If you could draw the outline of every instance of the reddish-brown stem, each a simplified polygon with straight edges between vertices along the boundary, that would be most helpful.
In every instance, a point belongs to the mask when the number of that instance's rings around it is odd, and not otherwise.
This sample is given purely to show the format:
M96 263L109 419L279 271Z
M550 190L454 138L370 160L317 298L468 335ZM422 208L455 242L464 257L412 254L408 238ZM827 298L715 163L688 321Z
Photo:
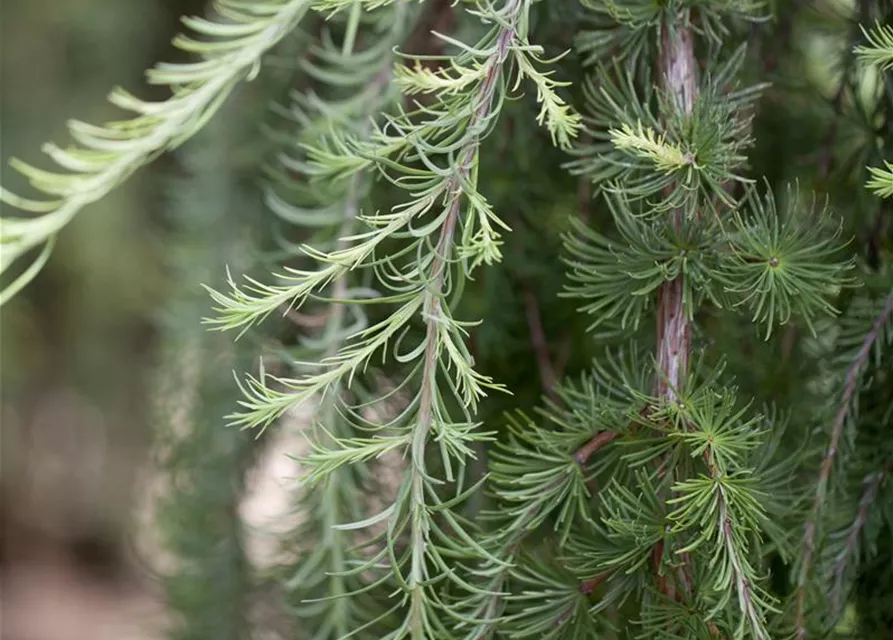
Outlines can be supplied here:
M586 464L591 456L604 446L618 437L617 432L611 432L605 431L596 434L579 449L574 453L574 458L577 463L582 466Z
M864 338L861 346L850 365L844 378L844 389L840 405L833 424L829 444L820 469L816 491L809 517L805 525L802 541L802 559L795 600L795 625L796 637L800 640L807 636L806 621L806 589L815 550L815 540L817 525L822 509L833 465L846 421L854 397L857 391L860 374L883 327L893 313L893 292L887 298L885 306Z
M558 380L552 363L547 341L543 326L538 300L529 285L525 284L523 288L523 295L525 311L532 346L538 365L541 383L544 393L554 402L558 403L559 399L555 389Z
M691 346L691 328L687 311L684 305L684 275L660 286L658 291L657 328L657 360L658 370L655 385L658 398L667 403L677 402L678 392L683 388L688 371ZM684 19L674 24L665 25L661 33L661 53L659 62L662 88L674 101L678 110L687 116L692 113L697 95L696 64L692 29ZM749 617L756 617L750 586L734 550L725 504L721 502L719 511L723 514L721 528L724 541L728 548L734 572L733 577L743 613ZM666 581L660 573L660 564L663 552L663 540L654 547L652 558L660 587L668 597L675 598L675 585ZM676 209L671 214L673 227L678 233L683 229L686 215L696 216L698 212ZM687 585L686 567L682 567L678 575L683 585ZM709 458L707 464L712 476L717 471Z
M651 553L651 559L652 567L656 577L659 590L670 600L676 600L676 592L674 583L663 574L661 570L665 544L663 540L659 540L652 548Z
M580 591L585 594L589 594L593 592L596 587L603 583L607 576L604 574L591 579L585 580L580 583Z
M608 574L603 574L593 578L581 581L579 585L579 590L582 594L587 595L591 594L608 576ZM573 612L573 605L567 609L561 612L554 622L555 626L558 627L568 620Z

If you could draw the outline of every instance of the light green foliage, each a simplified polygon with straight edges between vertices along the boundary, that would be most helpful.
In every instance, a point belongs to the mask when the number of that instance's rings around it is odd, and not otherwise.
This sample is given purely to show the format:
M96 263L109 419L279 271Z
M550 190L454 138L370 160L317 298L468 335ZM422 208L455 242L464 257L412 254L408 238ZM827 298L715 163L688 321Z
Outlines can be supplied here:
M197 18L183 18L191 33L178 36L173 42L177 48L200 57L201 61L186 63L161 63L147 73L148 83L171 87L172 96L163 102L146 102L121 89L113 90L108 99L117 107L136 114L133 118L98 126L76 121L69 122L70 133L77 146L64 148L48 142L43 150L64 172L52 172L36 168L17 160L12 163L46 199L36 200L0 190L0 201L36 216L28 217L3 217L0 221L0 243L3 247L0 274L6 273L34 248L45 247L32 264L2 290L1 305L30 281L49 257L56 236L83 207L101 198L129 177L132 173L164 152L176 148L196 133L218 109L236 84L257 74L262 56L288 34L307 11L308 0L272 0L249 4L236 0L216 0L215 9L221 16L220 21Z
M449 297L478 264L500 260L500 232L505 226L476 187L478 148L497 118L512 68L535 84L542 107L539 118L558 145L566 145L577 130L577 119L555 93L556 83L534 65L541 62L526 39L528 1L510 0L501 9L484 3L473 13L493 25L473 47L447 38L460 52L449 61L449 69L434 73L406 63L397 67L394 81L406 94L434 94L434 103L409 113L402 110L363 136L342 128L307 146L308 162L314 177L338 183L376 168L409 198L386 212L365 212L355 218L369 230L343 236L333 252L305 246L304 253L320 265L318 271L287 270L280 285L268 286L252 280L244 291L231 281L231 294L212 292L224 327L249 326L285 304L298 308L345 274L367 268L381 274L378 285L391 289L369 301L399 305L382 320L350 335L338 349L311 366L319 370L294 378L249 377L242 411L232 417L242 427L265 426L288 410L322 393L326 398L340 384L349 385L377 354L393 349L394 356L408 371L402 385L418 389L415 399L394 418L362 426L371 436L335 437L302 460L309 466L309 483L320 483L345 466L371 460L397 448L408 457L408 466L393 504L376 516L349 526L354 529L387 522L381 550L363 566L366 571L388 560L403 596L394 608L404 607L403 621L388 637L429 637L447 632L443 608L433 587L443 579L464 590L469 585L448 567L457 550L456 539L487 556L448 506L463 498L463 491L445 501L437 485L457 482L468 459L474 455L473 444L487 437L473 418L479 400L498 385L476 371L464 340L469 323L453 318ZM425 460L429 446L434 446L443 465L443 479L429 474ZM425 331L414 347L403 343L409 324L421 315ZM382 254L381 246L398 238L405 246L395 255ZM457 419L449 403L454 400L465 408ZM408 532L406 550L400 550L402 535Z
M596 73L586 77L584 88L588 109L585 115L592 143L576 147L573 154L579 158L569 165L573 173L590 177L599 188L611 190L617 181L622 181L624 196L630 200L648 197L650 210L655 214L662 214L674 208L728 206L732 204L727 191L729 183L748 182L742 173L745 158L742 151L752 142L747 134L750 123L749 112L762 86L739 88L736 77L744 60L745 49L741 48L717 66L711 75L702 77L692 115L679 114L673 105L673 97L656 90L654 83L638 89L635 71L627 65L610 69L599 65Z
M883 71L893 68L893 26L877 23L872 30L862 29L868 44L855 47L856 55L864 62Z
M863 30L867 41L866 45L856 47L855 52L863 63L883 72L893 69L893 26L877 23L873 29L869 31ZM869 167L871 179L866 183L866 187L872 190L881 198L888 198L893 197L893 164L886 162L884 167Z
M886 168L870 167L871 179L866 183L866 187L874 191L879 197L886 198L893 197L893 164L887 163Z

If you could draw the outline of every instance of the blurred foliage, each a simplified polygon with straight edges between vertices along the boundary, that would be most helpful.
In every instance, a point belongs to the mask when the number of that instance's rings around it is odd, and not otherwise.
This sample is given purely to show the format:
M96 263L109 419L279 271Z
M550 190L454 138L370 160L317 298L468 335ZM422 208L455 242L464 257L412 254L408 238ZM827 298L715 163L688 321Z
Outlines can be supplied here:
M30 288L2 309L0 340L0 398L4 500L11 519L29 527L47 528L59 536L98 535L119 543L133 504L132 483L148 449L148 401L145 390L156 330L153 312L171 284L162 277L161 258L165 250L158 236L163 202L158 185L171 163L164 158L90 209L92 214L78 219L57 246L59 259L45 269ZM170 56L170 41L182 13L200 10L204 3L194 0L7 0L2 7L2 91L0 95L0 158L3 184L13 189L22 189L22 177L7 166L10 156L38 162L43 142L67 143L66 120L73 117L90 121L116 115L102 97L116 84L143 92L143 71L159 57ZM158 97L157 90L148 89L144 95Z

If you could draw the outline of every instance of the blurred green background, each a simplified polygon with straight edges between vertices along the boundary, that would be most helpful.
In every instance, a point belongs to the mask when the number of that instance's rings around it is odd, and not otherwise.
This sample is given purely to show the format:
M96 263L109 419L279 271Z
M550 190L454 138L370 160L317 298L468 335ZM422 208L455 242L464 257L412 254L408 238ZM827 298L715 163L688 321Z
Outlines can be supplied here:
M2 565L3 594L0 635L6 640L67 640L148 637L148 626L133 613L132 606L144 607L149 586L131 551L138 534L132 514L141 497L150 438L147 384L152 367L156 309L166 293L160 267L164 249L157 238L164 205L162 182L176 168L163 158L84 212L65 231L49 264L29 288L3 308L0 318L0 409L2 470L0 513L3 522ZM177 57L170 43L182 14L201 12L205 2L190 0L4 0L0 5L0 88L0 149L3 186L24 195L29 193L21 177L7 166L10 156L47 168L39 147L46 141L68 144L65 122L69 117L96 123L120 116L103 98L116 83L148 98L164 96L145 87L143 72L157 60Z

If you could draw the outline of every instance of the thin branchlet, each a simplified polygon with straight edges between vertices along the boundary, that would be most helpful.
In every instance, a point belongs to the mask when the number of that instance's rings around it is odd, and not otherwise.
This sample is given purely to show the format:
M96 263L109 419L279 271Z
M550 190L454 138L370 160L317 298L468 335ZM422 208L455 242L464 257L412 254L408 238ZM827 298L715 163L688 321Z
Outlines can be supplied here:
M798 640L808 637L809 631L807 624L807 593L816 547L817 530L821 520L833 468L847 420L851 413L854 398L859 388L860 379L876 341L881 337L883 329L893 314L893 292L887 298L882 310L864 337L861 346L855 354L844 375L843 388L838 407L831 429L828 445L821 464L811 508L805 524L801 541L801 557L795 596L795 632Z
M832 584L829 596L833 616L839 616L844 605L846 575L853 561L857 559L860 538L867 523L879 489L889 473L891 469L884 469L870 474L864 479L862 494L860 498L856 515L847 530L844 545L834 558L832 573Z
M690 312L685 307L684 276L680 275L660 287L658 291L657 326L657 395L665 398L668 403L675 403L677 390L683 388L688 371L691 346ZM672 98L678 110L685 115L692 114L697 96L696 61L694 54L694 36L691 26L680 22L666 25L661 30L661 52L659 60L660 81L664 89ZM686 216L695 217L698 213L678 208L671 213L673 227L678 233L682 230Z
M412 559L408 584L410 592L410 610L408 616L412 639L425 638L424 584L427 578L425 550L429 533L426 526L425 452L434 415L435 385L439 367L438 346L445 273L454 250L453 239L463 200L462 185L468 181L480 142L476 133L459 152L460 161L447 185L447 214L437 243L429 277L431 285L425 294L422 308L426 323L426 348L422 367L418 419L413 431L410 464L411 483L410 506ZM514 38L521 0L509 0L504 10L505 24L497 35L494 50L487 62L483 81L472 99L473 113L467 126L475 132L490 115L497 84Z

